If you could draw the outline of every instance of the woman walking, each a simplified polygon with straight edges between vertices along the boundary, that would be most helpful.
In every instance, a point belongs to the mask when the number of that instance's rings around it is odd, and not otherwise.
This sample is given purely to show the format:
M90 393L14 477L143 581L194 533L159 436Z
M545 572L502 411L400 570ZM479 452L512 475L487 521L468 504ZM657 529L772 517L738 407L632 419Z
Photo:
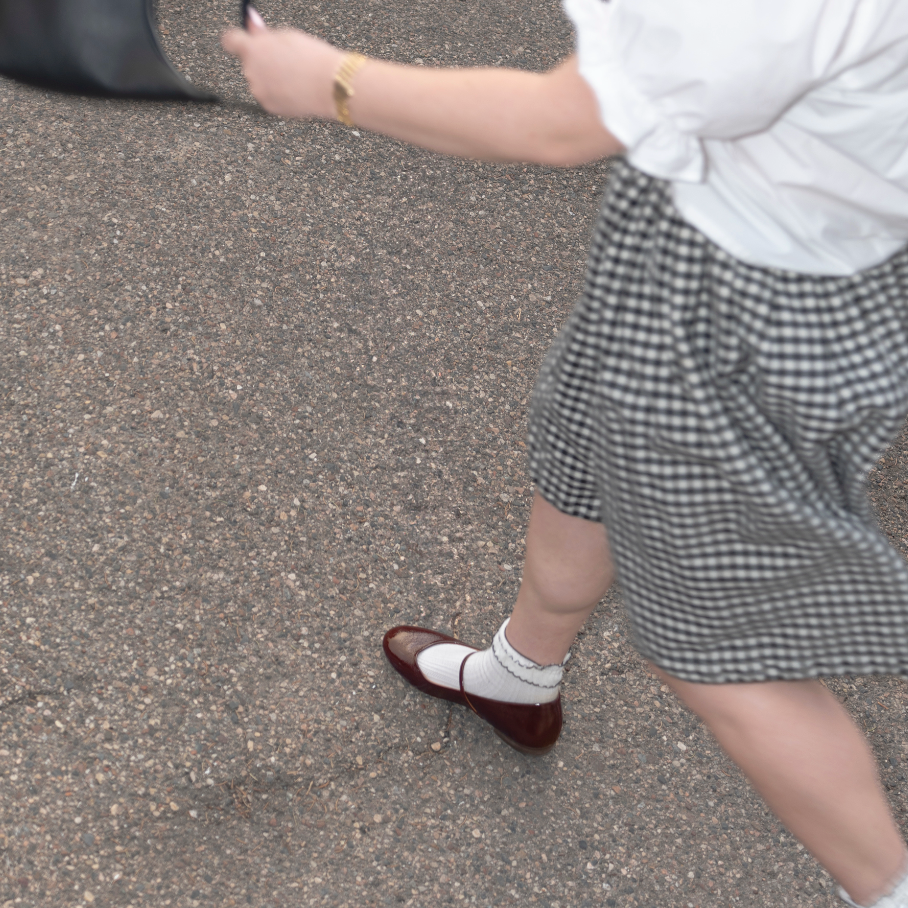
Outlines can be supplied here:
M470 706L508 742L528 752L546 752L561 731L560 667L578 630L618 574L638 648L687 706L697 713L778 816L837 880L850 904L908 907L908 855L880 786L872 754L855 724L818 678L839 674L908 673L908 567L873 526L863 478L908 413L908 6L898 0L610 0L564 0L577 32L577 52L547 74L488 69L431 69L393 65L347 53L303 33L255 28L226 34L225 47L241 59L252 90L266 109L280 116L336 118L444 153L484 159L570 166L613 154L617 157L593 240L583 296L542 366L529 417L530 466L537 490L528 530L524 575L514 609L486 650L475 649L429 629L393 628L384 649L396 669L422 691Z

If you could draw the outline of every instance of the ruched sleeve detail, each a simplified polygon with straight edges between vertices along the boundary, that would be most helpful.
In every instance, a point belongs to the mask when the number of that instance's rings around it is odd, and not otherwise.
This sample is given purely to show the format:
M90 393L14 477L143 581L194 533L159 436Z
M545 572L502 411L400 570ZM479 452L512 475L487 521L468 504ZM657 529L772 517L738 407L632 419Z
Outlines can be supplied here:
M575 27L579 71L595 92L604 126L624 144L631 164L657 178L696 183L703 180L708 162L703 143L707 140L731 141L767 129L804 94L825 78L849 55L846 36L853 23L853 6L826 0L636 0L563 0L564 9Z

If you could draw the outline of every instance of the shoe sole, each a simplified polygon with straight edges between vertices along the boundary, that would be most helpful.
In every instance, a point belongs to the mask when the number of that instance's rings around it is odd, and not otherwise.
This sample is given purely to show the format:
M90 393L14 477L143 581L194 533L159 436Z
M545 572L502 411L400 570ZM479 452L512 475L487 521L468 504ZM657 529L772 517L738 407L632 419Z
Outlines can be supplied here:
M528 756L542 756L554 749L557 741L545 746L536 748L527 746L519 743L515 741L507 735L489 723L486 723L502 741L514 749Z

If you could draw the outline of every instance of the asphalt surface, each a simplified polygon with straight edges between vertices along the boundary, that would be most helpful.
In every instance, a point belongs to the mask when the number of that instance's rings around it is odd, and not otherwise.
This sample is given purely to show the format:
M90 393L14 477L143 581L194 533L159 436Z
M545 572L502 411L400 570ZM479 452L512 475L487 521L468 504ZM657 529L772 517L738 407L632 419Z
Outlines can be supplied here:
M216 39L236 10L222 0L179 6L168 0L160 8L165 44L183 72L225 98L212 106L102 101L63 96L0 82L0 906L426 906L430 905L651 906L833 906L831 882L765 809L698 723L652 678L630 648L618 591L598 609L574 650L564 686L566 726L558 747L544 759L519 756L466 711L409 692L383 661L380 637L394 623L425 623L485 646L517 590L531 491L523 446L527 402L541 358L579 291L587 242L608 171L605 163L569 171L452 161L338 125L271 120L256 109ZM570 49L571 33L556 4L323 2L299 8L268 0L261 12L379 56L433 64L498 63L544 69ZM898 819L905 822L906 686L901 679L831 681L871 736ZM908 455L902 438L871 480L885 532L905 550Z

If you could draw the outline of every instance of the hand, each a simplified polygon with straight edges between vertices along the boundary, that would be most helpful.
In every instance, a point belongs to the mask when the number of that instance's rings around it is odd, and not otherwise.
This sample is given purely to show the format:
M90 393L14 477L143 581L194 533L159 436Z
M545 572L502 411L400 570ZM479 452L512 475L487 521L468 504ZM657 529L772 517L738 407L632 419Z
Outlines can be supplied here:
M248 20L249 30L233 29L222 34L222 45L227 52L239 58L252 93L261 105L271 114L286 118L320 117L333 120L336 114L333 98L333 77L344 56L344 52L321 40L301 31L288 29L268 29L252 9Z

